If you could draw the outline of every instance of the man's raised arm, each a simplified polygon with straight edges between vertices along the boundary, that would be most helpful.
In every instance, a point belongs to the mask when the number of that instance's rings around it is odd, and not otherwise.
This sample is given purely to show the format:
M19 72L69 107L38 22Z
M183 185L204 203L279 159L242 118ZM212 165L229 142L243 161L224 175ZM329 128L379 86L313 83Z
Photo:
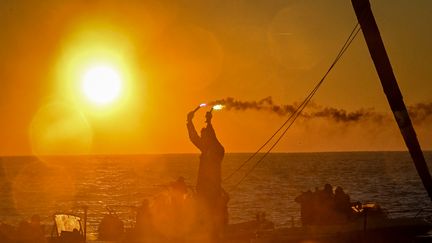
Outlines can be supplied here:
M201 140L194 126L193 121L192 121L194 116L195 110L193 111L188 113L187 118L187 126L189 137L191 141L197 148L201 150L202 148Z

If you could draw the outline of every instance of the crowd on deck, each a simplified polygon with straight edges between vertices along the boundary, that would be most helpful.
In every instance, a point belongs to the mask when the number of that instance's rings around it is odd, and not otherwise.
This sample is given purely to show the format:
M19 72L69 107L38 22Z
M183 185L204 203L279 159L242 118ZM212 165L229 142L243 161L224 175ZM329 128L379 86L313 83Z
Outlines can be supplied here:
M338 186L333 192L333 187L329 184L325 184L324 189L321 190L316 187L314 192L309 190L304 192L294 200L301 205L301 217L303 225L322 225L337 224L346 222L353 216L354 212L352 208L354 204L350 200L350 196L344 192L344 190Z

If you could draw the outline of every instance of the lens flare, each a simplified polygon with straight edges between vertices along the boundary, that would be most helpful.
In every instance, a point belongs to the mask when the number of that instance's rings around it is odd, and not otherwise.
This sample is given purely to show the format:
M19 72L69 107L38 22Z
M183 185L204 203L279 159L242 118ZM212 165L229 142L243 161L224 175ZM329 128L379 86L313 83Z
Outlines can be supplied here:
M47 155L83 154L88 153L91 149L93 141L93 130L85 116L73 105L65 102L57 101L46 104L41 107L34 116L30 124L29 131L30 142L33 154L41 159Z

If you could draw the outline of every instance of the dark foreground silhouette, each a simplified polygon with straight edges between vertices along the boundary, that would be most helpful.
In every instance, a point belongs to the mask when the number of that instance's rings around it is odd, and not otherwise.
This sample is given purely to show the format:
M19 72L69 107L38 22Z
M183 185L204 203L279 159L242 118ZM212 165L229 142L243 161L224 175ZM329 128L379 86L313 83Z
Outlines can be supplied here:
M196 109L187 115L187 128L191 142L201 151L198 175L196 188L198 205L203 216L203 224L207 224L209 229L209 233L213 239L217 239L223 230L223 227L228 224L227 201L228 203L229 198L226 192L222 189L221 182L221 165L225 152L224 148L216 137L216 134L211 122L212 118L212 112L210 111L206 113L206 126L201 131L201 135L199 136L193 123L193 118L197 109Z

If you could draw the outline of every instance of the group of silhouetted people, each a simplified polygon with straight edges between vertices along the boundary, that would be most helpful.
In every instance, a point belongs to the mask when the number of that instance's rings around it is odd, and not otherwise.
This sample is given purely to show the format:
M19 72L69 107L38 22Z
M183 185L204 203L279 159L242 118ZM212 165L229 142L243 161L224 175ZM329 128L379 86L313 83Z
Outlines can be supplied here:
M165 242L168 240L173 240L177 242L183 242L186 232L186 227L190 228L190 218L194 215L192 211L193 207L193 200L191 195L191 191L187 185L184 178L180 176L177 180L171 182L160 192L154 196L152 200L143 200L141 205L136 208L136 214L135 237L142 240L147 239L143 242Z
M314 192L309 190L304 192L294 200L301 205L301 217L303 225L326 225L344 223L351 217L353 213L349 195L344 192L342 188L338 186L334 191L332 186L326 183L323 190L316 188Z

